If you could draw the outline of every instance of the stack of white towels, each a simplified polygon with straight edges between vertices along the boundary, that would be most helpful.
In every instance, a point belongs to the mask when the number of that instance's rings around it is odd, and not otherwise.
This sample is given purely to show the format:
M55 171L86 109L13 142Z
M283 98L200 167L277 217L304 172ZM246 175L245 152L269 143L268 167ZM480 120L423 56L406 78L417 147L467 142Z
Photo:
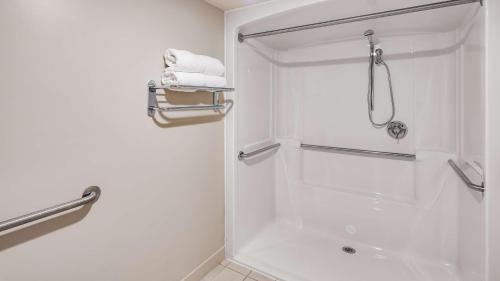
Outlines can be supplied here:
M215 58L207 56L195 54L185 50L167 49L164 55L164 59L166 67L161 77L161 84L169 86L191 86L214 87L225 87L227 83L224 76L225 72L225 68L221 61Z

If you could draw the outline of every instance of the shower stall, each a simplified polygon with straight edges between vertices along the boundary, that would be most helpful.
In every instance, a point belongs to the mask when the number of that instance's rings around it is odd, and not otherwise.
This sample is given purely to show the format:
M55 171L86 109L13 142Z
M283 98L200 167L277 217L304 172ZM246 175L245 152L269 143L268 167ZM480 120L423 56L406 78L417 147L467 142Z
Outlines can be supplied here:
M289 281L362 281L373 280L398 281L485 281L485 193L484 174L485 152L485 13L481 1L448 1L440 2L419 0L335 1L308 0L304 1L277 1L231 12L226 15L226 48L229 79L237 90L234 94L234 108L226 120L226 256L233 261L253 268L277 279Z

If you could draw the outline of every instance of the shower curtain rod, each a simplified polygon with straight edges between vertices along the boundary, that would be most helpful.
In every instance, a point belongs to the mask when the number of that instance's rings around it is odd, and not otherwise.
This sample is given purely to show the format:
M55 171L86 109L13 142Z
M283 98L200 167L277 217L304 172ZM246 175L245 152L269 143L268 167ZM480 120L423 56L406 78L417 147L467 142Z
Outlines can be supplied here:
M415 6L374 13L351 17L344 18L309 24L261 32L246 34L238 33L238 41L241 42L249 38L253 38L262 37L280 34L324 27L349 23L374 19L379 18L392 16L413 13L423 11L436 9L453 6L468 4L478 2L483 6L483 0L451 0L447 1L439 2Z

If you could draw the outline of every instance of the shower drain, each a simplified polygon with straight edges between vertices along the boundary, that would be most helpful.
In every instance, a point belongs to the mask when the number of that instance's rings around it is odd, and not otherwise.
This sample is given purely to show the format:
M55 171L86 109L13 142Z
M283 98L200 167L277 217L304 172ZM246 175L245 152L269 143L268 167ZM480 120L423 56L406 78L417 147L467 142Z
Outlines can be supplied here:
M347 246L343 247L342 246L342 251L349 254L355 254L356 252L356 250L354 248Z

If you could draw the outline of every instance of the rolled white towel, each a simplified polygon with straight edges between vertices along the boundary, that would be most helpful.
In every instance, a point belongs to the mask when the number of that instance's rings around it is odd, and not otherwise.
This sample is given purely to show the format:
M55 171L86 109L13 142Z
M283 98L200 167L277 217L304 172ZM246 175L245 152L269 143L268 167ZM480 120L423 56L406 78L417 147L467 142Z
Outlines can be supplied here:
M164 55L164 60L167 67L171 68L171 70L179 72L198 73L215 76L224 76L225 72L225 68L221 61L215 58L203 55L197 55L185 50L167 49Z
M192 86L215 87L225 87L227 83L225 77L213 76L206 75L198 73L177 72L167 68L162 74L161 78L161 82L163 85L174 86Z

